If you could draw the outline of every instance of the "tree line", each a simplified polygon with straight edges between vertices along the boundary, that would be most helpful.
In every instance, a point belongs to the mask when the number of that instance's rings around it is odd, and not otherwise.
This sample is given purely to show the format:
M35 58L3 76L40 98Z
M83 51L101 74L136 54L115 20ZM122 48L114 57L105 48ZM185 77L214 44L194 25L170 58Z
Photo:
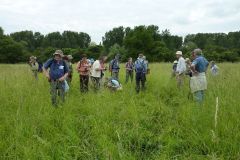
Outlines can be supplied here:
M209 60L213 60L221 62L226 61L235 62L240 60L240 31L225 33L208 33L188 34L185 38L181 36L172 35L168 29L160 31L158 26L154 25L145 26L141 25L133 28L120 26L113 29L105 33L105 34L102 38L102 43L98 44L91 42L91 38L89 34L82 32L67 31L59 32L52 32L45 35L41 34L40 32L26 31L15 32L8 35L4 34L4 30L0 27L0 63L13 63L26 62L31 55L37 56L39 61L46 61L56 49L62 49L64 53L73 55L75 60L79 60L83 53L87 54L90 57L96 59L102 54L107 55L111 58L118 53L122 54L121 60L125 62L128 57L136 57L139 52L143 53L149 61L156 62L169 62L175 60L175 52L178 50L182 50L185 56L190 56L191 51L196 48L200 48L203 49L205 55Z

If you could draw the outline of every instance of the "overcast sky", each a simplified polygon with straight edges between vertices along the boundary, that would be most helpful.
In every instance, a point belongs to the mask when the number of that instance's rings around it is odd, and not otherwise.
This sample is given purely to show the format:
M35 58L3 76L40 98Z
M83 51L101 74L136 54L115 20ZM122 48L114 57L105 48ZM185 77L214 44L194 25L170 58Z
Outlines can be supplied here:
M95 42L100 42L105 32L115 27L121 26L128 27L126 26L133 27L137 25L149 25L153 24L158 25L160 30L169 29L171 33L183 36L189 33L208 32L227 32L240 30L240 0L180 0L169 0L165 1L161 0L0 0L0 25L4 30L6 34L17 31L26 30L38 31L44 34L55 31L69 30L88 33Z

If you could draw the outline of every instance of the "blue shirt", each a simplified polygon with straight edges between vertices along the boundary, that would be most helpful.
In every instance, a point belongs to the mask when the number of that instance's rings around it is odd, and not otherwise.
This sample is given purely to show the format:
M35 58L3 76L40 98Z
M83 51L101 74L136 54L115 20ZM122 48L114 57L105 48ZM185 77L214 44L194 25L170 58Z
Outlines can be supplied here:
M59 64L56 60L52 59L50 59L44 64L44 68L46 69L50 68L50 76L51 80L57 80L59 79L67 73L69 72L69 69L65 62L62 60L59 61Z
M120 87L120 83L116 80L114 79L112 80L111 81L112 85L117 88Z
M209 62L202 56L197 56L197 58L192 62L192 66L193 64L195 66L195 70L200 73L205 72L208 66Z

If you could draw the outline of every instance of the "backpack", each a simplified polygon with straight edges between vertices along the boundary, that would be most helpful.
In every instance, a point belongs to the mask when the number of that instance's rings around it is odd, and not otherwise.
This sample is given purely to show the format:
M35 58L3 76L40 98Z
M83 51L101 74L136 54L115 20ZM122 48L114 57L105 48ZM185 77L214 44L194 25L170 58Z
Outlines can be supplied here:
M109 68L110 71L112 71L112 69L120 69L116 59L115 59L111 61Z
M141 62L140 60L137 60L135 64L135 69L137 73L141 73L145 71L144 65L144 61Z

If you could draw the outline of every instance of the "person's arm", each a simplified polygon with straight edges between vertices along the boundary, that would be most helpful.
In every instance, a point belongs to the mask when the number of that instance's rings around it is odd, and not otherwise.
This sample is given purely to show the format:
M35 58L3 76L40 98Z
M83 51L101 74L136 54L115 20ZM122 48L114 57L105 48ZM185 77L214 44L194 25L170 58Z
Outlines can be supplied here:
M196 66L198 62L196 61L198 60L194 60L191 65L190 68L193 73L194 74L198 73L196 70Z
M50 66L50 65L52 62L53 61L49 60L43 65L42 70L43 68L43 72L48 79L49 81L50 79L50 77L48 69Z
M80 65L80 61L79 61L76 66L76 70L79 72Z

